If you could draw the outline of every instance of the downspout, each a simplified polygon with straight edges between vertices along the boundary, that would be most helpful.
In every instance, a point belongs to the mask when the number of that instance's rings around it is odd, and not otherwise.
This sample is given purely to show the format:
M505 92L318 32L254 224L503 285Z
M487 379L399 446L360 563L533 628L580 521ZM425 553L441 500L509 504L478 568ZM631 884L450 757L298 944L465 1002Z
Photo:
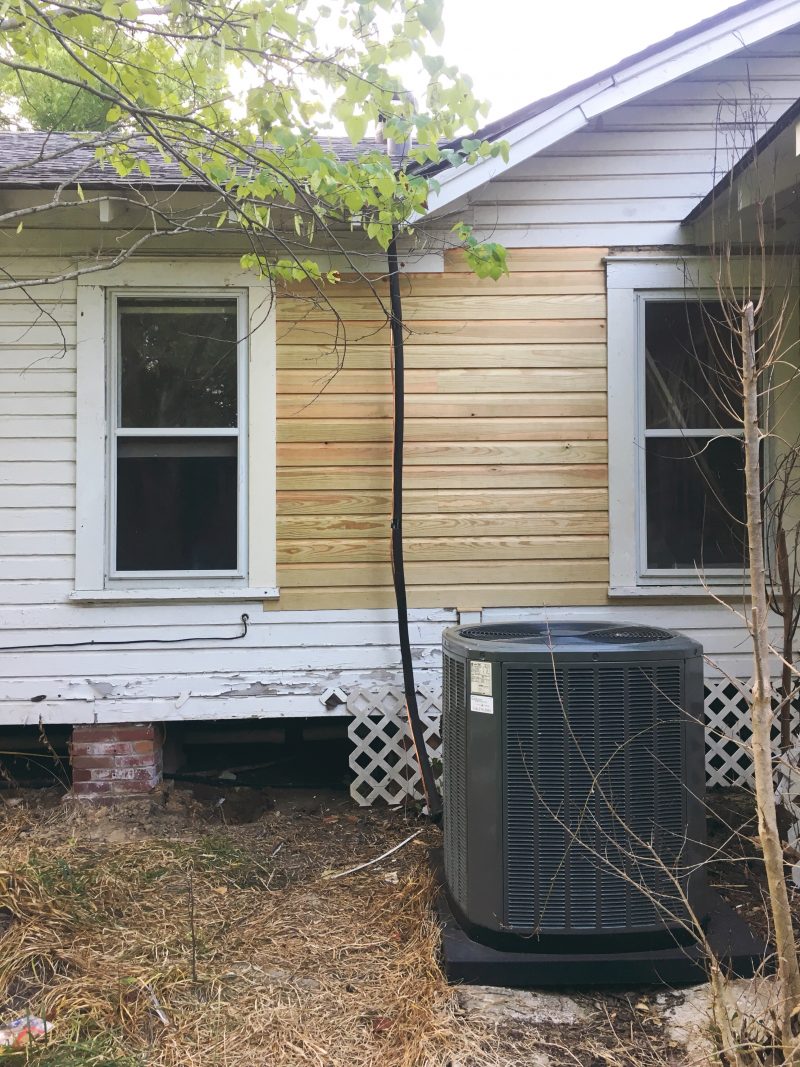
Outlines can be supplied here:
M434 777L425 743L423 726L419 715L409 633L408 609L404 565L403 534L403 500L405 393L404 330L397 247L397 230L393 227L392 238L387 250L389 282L391 338L393 361L393 417L391 555L394 590L396 603L406 710L419 766L429 815L432 821L440 822L442 814L442 802Z

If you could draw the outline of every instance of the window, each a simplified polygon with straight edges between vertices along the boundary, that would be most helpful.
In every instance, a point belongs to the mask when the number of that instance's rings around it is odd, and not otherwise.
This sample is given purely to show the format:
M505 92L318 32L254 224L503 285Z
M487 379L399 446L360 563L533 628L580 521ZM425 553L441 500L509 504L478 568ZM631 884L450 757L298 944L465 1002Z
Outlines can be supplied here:
M108 273L99 286L93 274L79 282L77 532L76 599L264 598L275 595L275 350L271 292L268 286L223 265L198 268L189 261L166 270L163 264L129 264ZM174 285L192 272L198 285Z
M112 457L112 575L238 574L245 552L239 536L243 529L238 484L245 481L244 450L241 446L243 377L240 368L243 345L239 345L242 298L227 299L210 294L204 299L159 299L155 296L124 297L113 293L113 414Z
M709 573L727 568L741 573L743 566L745 504L741 421L737 414L741 409L731 360L736 354L736 342L727 325L718 301L693 299L689 293L681 298L644 298L640 313L643 319L644 394L644 456L640 480L644 494L643 573L668 572Z
M745 561L744 529L745 507L740 400L732 358L736 357L737 341L725 321L723 311L702 265L639 258L608 261L609 393L610 592L622 595L642 593L702 593L705 585L741 590Z

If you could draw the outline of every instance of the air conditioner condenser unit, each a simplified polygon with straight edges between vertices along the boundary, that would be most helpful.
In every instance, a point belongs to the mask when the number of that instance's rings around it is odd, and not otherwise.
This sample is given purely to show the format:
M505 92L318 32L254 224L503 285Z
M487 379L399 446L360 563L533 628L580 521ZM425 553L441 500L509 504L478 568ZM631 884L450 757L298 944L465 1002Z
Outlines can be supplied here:
M765 947L707 885L705 870L703 659L700 645L678 633L653 627L592 620L556 623L514 622L450 628L443 638L444 896L441 903L446 971L453 980L519 985L697 981L705 972L708 943L740 975L762 964Z

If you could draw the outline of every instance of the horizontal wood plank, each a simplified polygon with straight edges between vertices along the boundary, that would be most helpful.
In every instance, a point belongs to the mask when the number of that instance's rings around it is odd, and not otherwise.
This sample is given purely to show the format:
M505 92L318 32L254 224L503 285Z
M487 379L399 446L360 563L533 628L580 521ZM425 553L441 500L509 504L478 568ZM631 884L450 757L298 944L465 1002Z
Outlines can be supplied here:
M569 275L574 272L603 270L604 260L609 251L605 248L583 248L579 247L549 248L510 248L506 251L510 272L527 271L557 272ZM471 273L471 269L462 249L454 249L444 252L445 272Z
M408 585L455 584L506 584L516 581L526 583L608 581L608 565L604 559L579 560L571 559L560 562L552 559L542 560L506 560L484 561L477 568L472 561L442 563L437 561L413 562L408 563L406 578ZM387 586L391 584L391 570L388 559L384 562L347 563L285 564L279 567L279 585L289 587L335 587L347 590L356 585Z
M406 375L406 389L409 395L417 393L489 393L592 392L605 390L605 370L589 368L561 369L520 368L512 370L490 369L474 371L457 369L441 370L409 370ZM329 374L310 370L282 371L278 378L280 392L315 396L321 393L391 393L391 379L388 371L350 370L346 368Z
M423 537L407 536L403 544L406 564L460 561L466 562L489 561L493 568L495 561L557 560L606 560L608 555L608 540L602 535L561 535L555 536L519 536L499 537L495 536ZM328 564L385 563L390 559L390 537L355 539L282 540L279 545L278 560L280 566L304 564L315 566ZM334 575L328 584L336 584ZM413 582L413 570L408 575Z
M69 393L17 392L0 393L0 416L5 417L12 416L16 418L51 416L49 415L64 416L75 415L76 409L75 397Z
M600 343L569 343L559 344L503 343L432 345L410 343L405 346L406 367L410 370L439 368L443 369L490 368L501 369L513 367L560 368L606 367L606 346ZM278 370L307 370L316 371L380 369L389 370L391 366L391 351L389 345L349 345L339 349L326 345L300 345L280 344L278 348Z
M409 418L487 418L516 416L520 418L551 417L561 418L606 417L607 400L604 392L552 392L535 393L415 393L406 395L406 413ZM390 393L346 394L327 391L321 394L284 394L278 397L278 413L280 418L348 418L355 421L372 418L391 418L393 413L393 398Z
M0 509L22 509L29 511L45 508L67 508L74 509L75 501L75 491L73 478L69 477L66 482L43 484L36 482L28 484L17 481L6 484L0 484Z
M28 396L41 393L66 394L75 395L76 369L66 369L59 363L54 369L37 364L28 366L24 369L4 370L0 367L0 393L8 395L18 393Z
M450 608L460 611L477 611L487 606L511 608L533 605L542 607L607 605L607 582L567 582L558 584L514 582L467 586L462 584L449 585L438 583L409 587L408 600L411 607L429 606ZM344 593L338 588L295 588L282 591L280 602L270 601L264 603L265 611L288 610L316 611L342 606ZM347 603L367 608L392 608L395 602L392 587L369 585L351 587L346 593Z
M455 272L447 270L443 273L401 273L400 280L401 297L408 298L415 296L452 296L461 297L472 293L482 296L531 295L562 295L580 293L605 294L605 272L601 263L597 260L591 269L570 271L516 269L498 279L480 278L469 270ZM388 299L388 275L370 275L368 281L343 275L337 284L318 287L309 283L292 284L278 290L278 301L289 304L295 299L338 300L344 298L356 298L377 301ZM512 249L508 256L516 256Z
M34 438L54 438L69 439L75 436L75 419L71 417L63 417L43 415L34 416L17 414L0 417L0 438L7 439L21 438L24 442ZM29 458L35 458L32 454Z
M415 291L403 298L403 318L405 323L432 323L442 320L573 320L602 318L605 313L605 292L525 295L475 292L460 296L418 295ZM285 323L333 322L332 314L338 316L346 323L382 323L389 314L388 300L383 303L375 296L361 298L338 295L317 299L299 297L278 301L277 314L279 329Z
M486 491L436 489L405 490L404 509L407 515L455 515L473 519L495 513L516 513L517 518L532 513L542 519L551 512L606 512L608 495L605 489L585 488L525 489L494 489ZM322 490L280 491L278 498L279 523L288 524L290 516L310 516L314 522L323 516L336 516L355 521L369 521L373 515L387 516L391 508L391 493L351 489L339 491Z
M475 444L471 443L415 442L406 443L404 457L406 465L455 465L566 464L594 464L606 462L606 446L604 441L541 441ZM380 447L370 447L374 442L359 444L318 442L297 444L291 443L278 445L278 465L285 467L372 465L383 466L390 461L390 449L387 441Z
M533 512L511 513L504 512L482 513L416 514L406 506L405 533L408 538L471 536L502 537L535 536L553 539L573 535L606 535L608 526L607 518L603 510L583 512ZM388 539L390 534L389 498L380 514L315 515L280 515L278 522L278 535L280 540L305 539Z
M9 532L18 531L46 531L48 537L63 532L69 532L74 538L75 522L75 507L44 506L30 507L19 506L5 507L0 499L0 530ZM15 494L14 501L16 505L20 503Z
M411 466L405 471L404 482L407 489L468 490L521 489L607 487L607 468L605 464L580 463L566 464L477 465ZM389 489L391 482L390 466L366 466L348 465L335 467L322 464L315 467L279 467L277 473L278 490L302 490Z
M25 487L36 486L38 493L38 498L44 501L50 486L75 486L75 461L32 462L28 461L2 461L0 465L0 485L6 486Z
M75 540L74 529L36 529L32 525L21 529L14 529L4 524L5 513L0 512L0 558L4 556L29 556L40 555L44 557L56 555L66 556L74 554Z
M541 419L519 418L431 418L424 419L410 418L406 421L406 438L407 442L490 441L563 441L606 440L606 420L599 418ZM278 443L315 442L389 442L393 436L393 421L389 419L282 419L278 425Z
M54 323L46 317L39 317L36 321L13 322L6 320L0 321L0 345L14 346L19 345L39 349L51 349L54 353L63 352L76 345L76 327L74 322Z
M512 342L596 342L606 340L606 322L604 316L595 318L547 318L448 320L414 320L408 323L410 342L422 344L451 344L459 341L464 344L493 343L501 336ZM277 339L279 344L303 345L308 344L368 345L389 344L390 336L388 325L382 322L347 322L330 318L317 321L284 321L278 324Z

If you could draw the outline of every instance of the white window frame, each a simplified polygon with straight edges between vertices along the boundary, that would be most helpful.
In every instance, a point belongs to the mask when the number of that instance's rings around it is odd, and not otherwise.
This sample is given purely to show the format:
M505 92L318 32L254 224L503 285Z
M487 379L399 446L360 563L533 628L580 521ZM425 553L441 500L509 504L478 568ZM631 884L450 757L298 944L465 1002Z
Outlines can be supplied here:
M76 572L73 600L264 600L278 597L276 569L276 350L274 294L269 282L242 271L237 261L184 259L180 260L130 261L112 270L79 276L77 290L77 317ZM237 298L239 331L238 382L239 491L238 496L238 566L236 572L200 571L143 573L112 570L115 523L115 475L112 462L116 450L111 444L117 434L117 300L140 296L176 299ZM158 436L187 436L182 430L158 431ZM216 431L203 431L203 436L216 436Z
M699 258L680 258L621 256L607 259L608 335L609 541L610 575L609 596L697 596L741 594L747 590L747 573L741 568L704 568L703 573L687 569L663 570L646 568L645 509L645 436L659 436L659 430L645 433L644 304L649 300L719 300L712 262ZM723 429L716 431L717 435L741 435ZM732 282L737 285L736 268L734 264ZM742 264L742 281L747 266Z

